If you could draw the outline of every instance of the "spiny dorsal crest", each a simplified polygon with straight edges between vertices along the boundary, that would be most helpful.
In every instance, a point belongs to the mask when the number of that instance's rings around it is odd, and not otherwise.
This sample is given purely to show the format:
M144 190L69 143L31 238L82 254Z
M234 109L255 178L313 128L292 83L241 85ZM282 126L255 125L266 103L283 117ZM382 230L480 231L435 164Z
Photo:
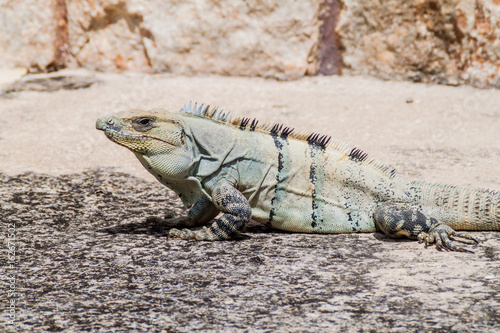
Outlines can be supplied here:
M294 128L286 127L283 126L283 124L279 124L278 123L274 124L270 131L271 134L285 138L287 137L293 132Z
M289 137L306 142L324 149L330 148L346 154L353 161L370 165L392 178L396 177L396 170L393 168L375 160L369 157L368 154L357 148L348 149L347 145L343 141L337 140L332 140L331 136L314 133L307 134L294 132L294 128L286 127L279 123L271 124L258 125L258 120L244 117L231 118L229 112L224 113L222 109L214 108L211 111L209 105L207 105L189 102L189 104L182 107L180 111L181 112L223 123L243 130L256 131L282 137L283 138Z
M239 129L243 130L248 128L251 131L255 131L256 126L257 128L258 120L254 118L250 124L250 118L244 117L243 117L240 122Z
M190 113L191 114L202 117L224 122L230 122L229 115L231 114L228 112L224 114L222 109L215 108L210 111L209 109L209 105L205 106L202 103L198 108L198 103L195 102L193 106L191 100L187 106L186 104L181 108L180 112Z
M362 162L368 159L368 154L362 151L362 150L358 148L354 148L350 151L349 156L350 158L359 162Z
M307 138L307 142L310 144L316 145L324 149L326 148L331 140L331 136L326 135L322 135L318 133L314 133L313 131Z

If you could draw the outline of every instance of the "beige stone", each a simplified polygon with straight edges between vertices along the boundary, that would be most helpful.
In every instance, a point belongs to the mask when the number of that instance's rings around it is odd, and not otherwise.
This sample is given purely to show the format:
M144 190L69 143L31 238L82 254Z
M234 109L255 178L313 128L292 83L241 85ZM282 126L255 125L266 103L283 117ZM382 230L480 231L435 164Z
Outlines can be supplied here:
M482 0L426 0L411 2L399 0L389 0L381 2L367 2L356 0L345 0L341 21L338 30L345 48L344 63L348 74L371 74L380 77L450 84L465 83L483 87L500 85L498 78L500 74L500 43L497 36L500 32L500 8L497 2Z
M0 68L12 68L37 64L41 67L44 67L50 63L54 54L53 48L55 35L54 33L56 25L54 21L53 0L28 0L16 1L0 0Z
M139 0L123 1L113 0L81 1L67 0L69 37L71 54L78 65L96 70L127 70L180 73L184 74L203 73L273 77L283 79L297 78L303 76L308 66L307 57L317 37L318 26L315 17L320 0L286 2L266 1L248 1L244 2L232 0L216 1L147 1ZM36 63L43 69L51 62L54 51L54 3L50 0L39 2L21 0L21 6L2 5L2 22L6 22L6 28L0 35L0 43L8 52L0 57L3 67L26 66ZM28 38L19 38L13 31L29 31L22 35Z
M314 19L318 1L299 1L285 4L273 1L164 1L156 0L145 2L140 0L126 1L105 0L101 1L69 2L70 20L70 34L72 49L80 64L86 67L103 70L109 69L180 73L184 74L201 73L215 73L229 75L254 75L281 78L298 78L304 74L307 66L307 55L314 41L317 28Z
M127 7L128 2L120 1L70 1L68 4L70 40L73 55L82 66L103 71L112 70L118 70L149 71L150 65L144 46L141 34L141 28L143 19L141 14L129 11Z
M167 67L170 71L180 73L215 73L229 75L254 75L281 78L297 78L304 75L307 65L307 56L315 40L317 29L314 19L318 1L296 1L292 2L260 1L221 1L217 2L203 1L179 1L175 6L170 4L166 5L161 1L156 1L157 6L151 6L144 9L145 26L154 36L158 36L148 49L154 71L162 71ZM163 15L168 15L165 19L159 18L158 7Z
M57 0L67 8L68 44L56 39L56 0L19 0L15 2L0 0L0 49L0 68L10 68L22 66L51 70L60 68L49 65L61 61L70 67L80 66L101 71L116 71L165 72L177 74L213 73L225 75L258 76L282 79L296 79L302 76L323 73L319 68L326 68L326 73L367 74L386 79L408 80L456 85L463 83L481 87L500 86L500 1L484 0L422 0L414 1L394 0L376 1L342 0L340 8L333 0L284 1L190 0L183 1L177 0ZM64 45L69 44L69 56L55 59L55 44ZM341 50L341 57L329 62L332 49ZM332 12L340 10L338 17Z

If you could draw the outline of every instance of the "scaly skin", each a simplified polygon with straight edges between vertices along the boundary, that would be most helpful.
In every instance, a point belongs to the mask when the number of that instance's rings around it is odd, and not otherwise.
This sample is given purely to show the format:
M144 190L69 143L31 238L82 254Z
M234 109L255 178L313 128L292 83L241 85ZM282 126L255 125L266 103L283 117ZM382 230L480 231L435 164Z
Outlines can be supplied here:
M460 237L477 242L474 238L453 230L500 230L500 192L426 183L420 181L408 183L395 174L394 170L370 158L358 149L346 149L342 142L330 140L328 136L296 134L292 129L278 125L257 126L257 121L246 118L228 119L228 114L191 104L178 112L155 109L150 111L132 110L100 118L96 124L97 129L103 130L109 139L131 150L148 170L162 183L177 193L186 206L192 207L187 217L168 219L149 219L170 226L184 229L171 229L168 235L185 239L208 240L232 239L250 219L287 231L315 233L383 232L392 237L407 237L453 251L468 251L451 241L450 236ZM219 212L223 214L209 226L196 230L184 228L207 225Z

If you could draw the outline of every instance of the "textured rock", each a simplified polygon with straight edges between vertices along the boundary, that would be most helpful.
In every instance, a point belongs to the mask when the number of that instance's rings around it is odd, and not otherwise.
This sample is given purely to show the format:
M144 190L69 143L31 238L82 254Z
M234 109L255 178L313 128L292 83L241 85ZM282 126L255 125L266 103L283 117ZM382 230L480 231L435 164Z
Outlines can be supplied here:
M2 0L0 3L0 66L3 68L10 68L22 66L38 66L44 69L53 60L54 52L53 46L55 42L55 33L56 23L54 19L54 4L53 0L34 0L8 1Z
M499 86L500 64L500 41L497 37L500 30L500 1L468 0L427 0L411 1L392 0L377 2L369 1L345 0L341 21L338 28L345 50L343 56L346 72L353 74L370 74L387 79L409 79L415 81L433 82L449 84L467 83L476 86Z
M144 33L142 14L129 10L128 4L134 2L112 1L75 1L68 4L70 18L69 25L71 51L80 64L89 68L103 71L112 70L124 70L149 71L151 67L143 40L150 35Z
M500 332L500 232L470 233L482 240L473 254L441 252L413 241L387 239L383 234L320 235L284 233L254 225L246 229L250 239L234 242L188 242L165 238L165 230L145 223L146 216L183 213L178 198L150 176L131 152L114 144L95 129L95 118L121 109L164 107L175 110L191 98L222 107L236 116L252 116L264 123L280 122L304 132L330 134L366 150L372 157L395 166L403 177L499 189L500 91L384 81L358 77L309 77L288 83L254 78L210 76L193 77L162 75L96 73L99 82L86 89L41 92L23 91L8 99L0 98L0 173L0 193L0 224L4 229L0 239L4 245L8 223L16 223L16 317L12 326L5 324L6 295L2 294L0 325L1 332L197 332ZM102 169L86 170L107 165L125 173ZM67 70L51 74L71 76ZM7 251L3 247L1 260L5 260Z
M262 226L252 225L247 228L248 240L213 242L191 242L167 238L162 228L144 223L147 215L178 214L182 212L172 193L158 183L150 183L127 175L106 170L94 170L57 177L31 173L14 176L0 175L0 219L5 229L15 236L16 260L13 268L4 271L14 282L16 313L12 324L8 324L6 312L2 310L2 332L61 331L220 332L260 331L265 332L369 332L499 332L500 324L498 304L500 233L472 233L487 241L478 246L475 254L440 252L411 241L394 241L381 234L354 234L332 235L295 234L266 230Z
M13 2L0 2L0 47L5 51L0 57L2 67L29 66L32 72L56 70L65 66L80 66L102 71L120 71L167 72L181 74L210 73L229 75L259 76L283 79L294 79L306 75L327 74L368 74L387 79L407 79L419 82L431 82L455 85L464 83L481 87L500 86L500 0L422 0L410 1L398 0L376 1L348 0L267 1L207 0L150 0L81 0L19 0L14 7Z
M157 38L155 42L146 40L151 46L148 50L155 71L163 71L167 65L169 71L185 73L208 72L229 75L255 75L285 79L303 76L307 67L307 55L317 37L317 26L314 19L318 2L313 0L287 2L265 1L203 1L201 6L191 1L178 1L174 4L162 5L163 1L156 1L162 13L169 12L168 19L159 20L157 6L145 7L145 18L158 17L146 26L152 34L160 36L166 31L170 32L168 38Z
M28 91L51 92L59 90L70 90L87 88L99 81L98 79L90 75L79 75L76 70L75 73L61 75L60 72L56 72L47 74L32 74L26 75L20 79L0 89L0 97L10 97L14 94L24 91Z
M214 73L228 75L255 75L282 78L297 78L305 74L307 66L307 55L316 39L317 29L314 19L318 1L296 1L285 5L271 1L163 1L157 0L145 2L140 0L126 1L105 0L92 2L70 2L68 6L70 14L70 33L72 49L79 63L91 68L102 70L114 69L182 73Z
M69 48L76 65L99 70L131 70L188 74L199 73L214 73L228 75L254 75L287 79L303 76L308 66L307 56L317 37L318 28L315 18L319 0L278 3L274 1L162 1L158 0L150 1L134 0L130 1L102 0L98 1L66 1L68 14ZM28 66L35 68L48 68L55 55L56 42L55 1L36 2L23 0L19 6L2 5L2 22L6 22L6 28L0 36L0 46L9 51L3 58L3 67ZM18 30L23 30L22 36L18 36Z

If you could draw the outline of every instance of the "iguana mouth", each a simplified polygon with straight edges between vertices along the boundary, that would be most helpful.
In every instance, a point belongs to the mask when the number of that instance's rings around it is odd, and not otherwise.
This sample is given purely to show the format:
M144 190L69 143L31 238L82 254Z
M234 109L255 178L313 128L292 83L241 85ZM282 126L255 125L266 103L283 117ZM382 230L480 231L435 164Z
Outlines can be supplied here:
M173 144L165 140L151 136L142 134L136 134L126 133L110 128L105 128L101 130L103 130L105 134L110 140L126 147L128 147L127 143L136 145L139 144L143 144L143 147L137 147L133 150L143 150L146 146L146 142L149 141L154 140L162 142L171 146L176 146Z
M116 142L121 141L133 140L134 141L144 141L148 139L155 139L144 135L140 135L121 132L114 129L106 128L108 129L103 129L104 132L107 137Z

